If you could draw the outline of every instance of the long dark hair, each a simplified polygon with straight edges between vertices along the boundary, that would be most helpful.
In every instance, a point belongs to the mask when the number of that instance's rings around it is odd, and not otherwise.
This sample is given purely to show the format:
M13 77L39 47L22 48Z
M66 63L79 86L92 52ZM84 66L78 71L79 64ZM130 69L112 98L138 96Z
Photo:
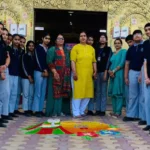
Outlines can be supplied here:
M99 37L99 41L102 35L103 36L107 39L105 40L108 40L108 38L106 34L105 33L101 33ZM98 40L97 44L95 44L95 48L98 49L100 48L101 44ZM108 42L106 42L105 47L108 47Z
M1 34L0 37L1 41L0 42L5 43L3 40L3 38ZM0 24L1 26L2 24L3 28L4 30L4 25L1 21Z
M31 40L27 42L26 47L26 51L29 52L30 51L29 48L28 48L31 43L34 45L35 48L35 42Z
M114 45L116 41L120 41L121 45L124 43L122 42L121 38L116 38L114 42Z

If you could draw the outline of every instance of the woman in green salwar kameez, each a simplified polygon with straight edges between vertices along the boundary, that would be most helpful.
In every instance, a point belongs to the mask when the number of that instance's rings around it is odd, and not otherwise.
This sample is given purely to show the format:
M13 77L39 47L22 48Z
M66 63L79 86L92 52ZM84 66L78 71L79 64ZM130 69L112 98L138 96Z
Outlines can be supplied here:
M122 49L122 40L120 39L116 39L114 42L114 43L116 50L116 51L112 56L110 60L110 65L111 63L109 70L110 80L108 92L108 97L109 95L112 99L113 113L110 113L110 115L116 118L117 118L121 115L123 104L123 102L125 94L125 90L124 75L124 69L126 57L126 50L124 49Z
M64 109L70 111L70 101L69 99L71 91L71 86L70 63L70 56L69 52L64 46L64 38L60 33L57 37L56 42L56 46L50 48L47 53L47 63L49 68L50 76L49 74L48 89L48 98L46 106L46 116L52 116L54 117L61 116L63 115L62 111L63 113L62 106L63 108ZM66 101L66 102L63 101L67 100ZM64 106L63 104L64 102Z

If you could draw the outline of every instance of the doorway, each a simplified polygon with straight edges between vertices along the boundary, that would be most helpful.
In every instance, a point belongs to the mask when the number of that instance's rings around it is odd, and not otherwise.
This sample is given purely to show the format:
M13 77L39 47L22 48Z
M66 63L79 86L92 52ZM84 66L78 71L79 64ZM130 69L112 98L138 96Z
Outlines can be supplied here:
M46 31L46 32L50 33L53 42L54 42L56 35L60 33L64 35L65 41L67 43L78 43L79 33L82 31L86 31L88 35L89 35L93 36L95 40L97 40L99 36L100 32L106 32L107 26L107 12L102 12L84 11L60 10L40 9L36 9L34 10L35 16L34 21L35 28L34 37L35 41L40 41L42 36L42 33Z

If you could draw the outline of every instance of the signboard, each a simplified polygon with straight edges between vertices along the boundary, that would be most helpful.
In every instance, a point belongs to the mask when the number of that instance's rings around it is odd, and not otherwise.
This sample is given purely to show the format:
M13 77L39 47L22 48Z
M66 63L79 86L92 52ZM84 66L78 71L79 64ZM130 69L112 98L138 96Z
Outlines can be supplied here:
M121 30L121 38L126 38L129 34L129 27L122 27Z
M114 27L113 32L113 38L119 38L121 33L120 31L120 27Z
M27 34L27 25L25 24L19 24L18 29L18 34L24 36L28 35Z
M13 36L13 34L17 34L18 32L18 25L16 24L10 24L10 32Z

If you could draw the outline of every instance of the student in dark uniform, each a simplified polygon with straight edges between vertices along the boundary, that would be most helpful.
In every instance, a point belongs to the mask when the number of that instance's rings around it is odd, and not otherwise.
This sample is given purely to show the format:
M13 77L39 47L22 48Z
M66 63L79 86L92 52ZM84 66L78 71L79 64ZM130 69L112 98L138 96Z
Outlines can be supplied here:
M19 43L20 45L20 36L18 34L14 34L13 37L12 46L8 48L11 50L9 50L11 61L9 67L9 73L10 89L10 105L9 103L10 115L13 117L17 117L14 113L17 99L18 93L18 88L19 72L19 65L20 61L19 60L21 55L20 50Z
M129 47L130 47L134 44L133 35L131 34L127 36L125 40Z
M34 77L33 78L34 70L34 55L35 43L32 41L28 41L26 47L26 51L28 52L22 56L22 60L21 64L22 66L21 79L22 77L21 81L23 94L23 105L24 115L28 117L30 117L32 114L32 107L34 92L34 79L33 81Z
M49 42L50 44L50 34L47 34L47 33L43 35L42 40L42 44L40 44L36 47L35 52L35 62L34 79L34 90L35 88L34 97L33 105L32 110L37 113L35 113L37 117L41 117L43 114L44 116L43 112L44 102L46 95L47 80L48 74L48 68L46 60L46 58Z
M143 44L142 31L140 30L135 30L133 33L134 45L129 48L127 52L126 60L125 75L125 81L126 85L129 85L129 100L128 107L126 115L126 117L124 117L123 121L130 121L139 120L138 118L142 119L141 120L139 123L139 125L144 125L145 123L145 118L143 106L143 99L144 95L141 94L143 94L143 90L141 80L141 73L143 74L141 70L142 70L142 68L144 60L144 53Z
M3 104L2 117L4 119L9 120L13 120L12 117L9 116L9 98L10 94L9 79L9 74L8 67L7 67L5 71L5 78L4 83L5 81L5 88L4 86L5 90L5 100ZM7 66L9 66L10 62L10 58L9 53L7 50L7 46L8 34L9 33L7 29L5 28L3 28L3 32L2 37L4 42L5 52L6 54L7 52L7 61L5 65Z
M108 78L108 74L109 62L112 55L112 51L110 47L107 46L107 41L108 39L106 34L101 34L99 39L99 43L97 47L95 48L96 50L97 69L97 78L95 82L95 93L96 109L96 115L103 116L105 116L106 107L107 97L107 92Z
M9 33L8 36L7 44L10 46L12 45L12 34Z
M93 98L91 98L88 105L88 110L87 115L91 115L93 116L96 114L93 113L94 109L94 107L95 99ZM94 42L94 40L93 36L88 36L87 40L87 44L93 46ZM94 85L94 90L95 88L95 83Z
M89 45L93 46L94 42L94 40L93 36L88 36L87 43Z
M21 73L20 75L21 71L21 66L22 68L21 63L22 57L25 53L25 50L26 38L22 36L20 36L20 53L21 53L19 65L19 72L18 87L18 93L15 109L15 114L19 114L17 115L22 114L18 109L21 96L22 91L21 80Z
M144 86L145 102L145 106L146 122L147 125L143 130L147 131L150 130L150 23L147 23L144 28L145 30L145 32L147 36L149 39L145 41L143 45L144 49L144 68L145 82Z
M124 104L126 107L126 112L128 110L129 96L129 85L126 84L125 87L125 99ZM131 34L127 36L125 40L129 47L133 46L134 44L133 35ZM125 68L128 67L128 63L127 65L126 63Z
M6 123L9 121L7 121L2 117L6 117L5 118L9 119L8 114L8 102L9 98L8 96L6 82L7 82L6 80L7 76L6 75L6 71L10 61L9 55L8 55L6 50L6 46L5 42L4 42L2 37L4 25L1 22L0 24L0 127L5 127L7 126L2 123Z

